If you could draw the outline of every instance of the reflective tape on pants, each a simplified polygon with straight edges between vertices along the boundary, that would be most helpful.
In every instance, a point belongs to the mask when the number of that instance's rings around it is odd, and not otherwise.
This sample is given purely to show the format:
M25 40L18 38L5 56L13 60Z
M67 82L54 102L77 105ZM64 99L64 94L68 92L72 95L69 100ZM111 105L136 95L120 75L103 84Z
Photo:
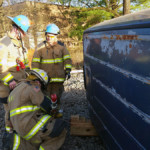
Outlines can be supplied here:
M23 137L25 140L28 140L32 138L40 129L40 128L44 126L44 124L52 117L49 115L44 115L38 122L30 131L27 135Z
M44 149L41 145L39 150L44 150Z
M16 134L14 134L14 141L13 150L18 150L20 143L20 136Z

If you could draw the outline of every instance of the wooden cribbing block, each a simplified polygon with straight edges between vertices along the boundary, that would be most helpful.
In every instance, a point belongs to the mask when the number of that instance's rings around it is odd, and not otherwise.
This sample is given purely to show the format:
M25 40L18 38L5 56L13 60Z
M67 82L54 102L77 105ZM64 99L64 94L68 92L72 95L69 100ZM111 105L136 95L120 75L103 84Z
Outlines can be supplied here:
M72 115L71 118L71 124L70 133L71 135L82 136L98 136L97 132L96 132L95 128L92 123L91 120L88 120L84 118L86 117L81 117L78 115Z

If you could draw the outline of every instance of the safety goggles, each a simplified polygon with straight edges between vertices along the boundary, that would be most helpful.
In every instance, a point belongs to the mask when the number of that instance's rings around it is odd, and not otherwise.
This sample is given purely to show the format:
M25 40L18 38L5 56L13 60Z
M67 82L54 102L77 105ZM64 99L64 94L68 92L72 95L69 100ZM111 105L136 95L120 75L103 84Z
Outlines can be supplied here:
M46 35L47 38L51 38L52 39L56 37L55 35Z

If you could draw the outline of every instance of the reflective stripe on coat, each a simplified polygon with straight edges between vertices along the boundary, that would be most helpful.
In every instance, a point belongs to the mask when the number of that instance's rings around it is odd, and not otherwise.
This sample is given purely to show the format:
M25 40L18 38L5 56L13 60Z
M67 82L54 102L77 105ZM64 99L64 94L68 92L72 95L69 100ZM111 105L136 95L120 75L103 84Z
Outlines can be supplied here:
M33 57L32 64L32 69L38 68L41 69L45 70L50 78L51 78L51 81L49 82L64 82L65 80L65 71L66 69L70 69L70 71L72 67L72 63L70 55L68 51L65 46L57 43L56 45L52 46L48 46L45 41L38 45L38 47L35 52Z

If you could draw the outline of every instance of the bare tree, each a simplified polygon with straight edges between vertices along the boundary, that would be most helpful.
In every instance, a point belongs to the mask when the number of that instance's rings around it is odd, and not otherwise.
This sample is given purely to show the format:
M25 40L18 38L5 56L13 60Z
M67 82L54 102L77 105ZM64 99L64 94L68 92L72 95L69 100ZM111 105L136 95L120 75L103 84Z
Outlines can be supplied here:
M130 12L130 0L123 0L123 12L124 16L125 14L129 14Z
M2 7L3 1L4 0L0 0L0 7Z

